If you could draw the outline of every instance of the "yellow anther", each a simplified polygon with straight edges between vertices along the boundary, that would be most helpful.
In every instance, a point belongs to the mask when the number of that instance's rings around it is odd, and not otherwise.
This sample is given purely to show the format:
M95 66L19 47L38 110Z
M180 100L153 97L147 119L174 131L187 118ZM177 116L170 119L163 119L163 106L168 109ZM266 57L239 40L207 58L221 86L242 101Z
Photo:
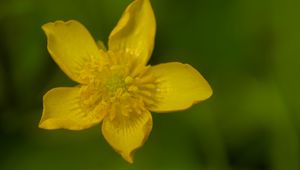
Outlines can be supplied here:
M125 84L130 84L133 80L133 78L129 76L128 75L125 79Z
M138 87L133 85L131 85L130 87L129 85L128 91L130 92L134 92L138 91Z
M116 113L117 111L115 107L116 106L112 106L110 110L109 117L109 118L111 121L116 117Z
M125 99L131 96L130 95L128 92L124 92L121 96L122 99Z

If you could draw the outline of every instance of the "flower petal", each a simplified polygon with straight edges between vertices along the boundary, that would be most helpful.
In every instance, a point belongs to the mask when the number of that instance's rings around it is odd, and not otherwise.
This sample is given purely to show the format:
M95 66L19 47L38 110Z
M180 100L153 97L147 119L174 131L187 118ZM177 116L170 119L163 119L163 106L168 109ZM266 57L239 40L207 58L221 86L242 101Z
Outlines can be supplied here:
M57 129L62 128L72 130L79 130L88 128L100 122L103 118L105 113L103 112L88 112L81 107L80 94L80 87L61 87L52 89L45 94L43 100L43 114L39 124L39 128L50 129Z
M84 67L86 63L93 59L100 61L100 54L98 51L97 45L88 31L82 24L75 20L71 20L66 22L61 21L57 21L53 23L51 22L44 25L42 27L47 36L48 50L53 59L68 76L75 81L81 83L85 83L80 78L80 72Z
M123 158L130 163L133 163L133 152L138 148L144 144L148 137L151 131L152 127L152 118L150 112L144 109L141 113L131 113L127 116L122 113L116 113L115 117L112 119L107 115L103 121L102 128L102 132L105 138L110 145L119 153L120 153Z
M149 0L134 0L127 8L116 26L111 33L109 39L109 50L116 52L121 52L123 57L126 56L133 60L138 60L137 63L142 63L140 64L145 65L151 56L154 44L155 33L156 29L156 24L154 14Z
M149 68L149 73L156 77L157 83L157 89L154 96L154 101L157 102L153 105L148 106L148 109L155 112L166 112L186 109L196 103L204 100L208 98L212 95L212 90L210 86L206 80L202 76L199 72L189 65L175 62L170 62L172 63L160 64Z

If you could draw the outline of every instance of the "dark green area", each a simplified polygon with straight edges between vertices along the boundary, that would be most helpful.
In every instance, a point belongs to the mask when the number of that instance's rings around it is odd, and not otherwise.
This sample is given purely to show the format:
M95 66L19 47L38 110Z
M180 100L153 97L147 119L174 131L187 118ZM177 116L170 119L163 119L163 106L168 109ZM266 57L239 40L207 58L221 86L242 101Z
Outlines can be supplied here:
M98 126L84 131L70 131L62 130L48 131L37 128L42 110L42 95L54 87L74 85L51 59L46 48L46 38L41 29L41 25L50 21L76 19L83 23L96 39L105 41L130 0L86 0L82 1L66 0L0 0L0 170L7 170L53 170L66 169L79 170L83 169L94 170L104 169L143 170L161 169L190 170L300 170L299 142L300 122L300 19L300 0L195 0L185 1L163 0L152 0L157 22L156 46L150 64L177 61L189 63L199 70L210 83L214 91L212 98L186 111L167 114L153 114L154 126L151 134L145 145L136 152L134 165L127 164L105 141Z

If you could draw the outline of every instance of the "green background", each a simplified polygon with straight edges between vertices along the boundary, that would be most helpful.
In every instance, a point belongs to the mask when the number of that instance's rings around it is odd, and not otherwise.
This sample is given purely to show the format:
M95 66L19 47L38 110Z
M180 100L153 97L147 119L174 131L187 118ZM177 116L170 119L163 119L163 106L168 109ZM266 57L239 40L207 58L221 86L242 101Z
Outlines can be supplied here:
M126 7L132 1L126 0L86 0L82 1L66 0L0 0L0 170L57 170L61 169L114 170L150 170L154 169L199 170L300 170L299 148L300 116L300 19L300 0L188 0L184 1L164 0L151 0L157 20L156 46L150 64L155 64L173 61L189 63L199 70L212 86L214 93L210 99L185 111L163 114L153 114L154 126L148 141L135 153L135 163L131 165L125 162L104 140L99 125L83 131L73 131L61 130L49 131L37 128L42 110L42 97L50 88L74 85L52 60L46 49L46 38L40 26L50 21L76 19L83 23L97 40L107 41L108 36Z

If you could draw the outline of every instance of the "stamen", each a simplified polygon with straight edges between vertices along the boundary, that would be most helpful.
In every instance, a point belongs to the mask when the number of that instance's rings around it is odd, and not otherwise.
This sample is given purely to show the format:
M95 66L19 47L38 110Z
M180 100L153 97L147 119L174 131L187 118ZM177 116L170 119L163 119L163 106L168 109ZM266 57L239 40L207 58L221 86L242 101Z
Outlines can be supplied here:
M148 68L140 65L134 62L126 62L120 63L118 57L116 57L114 53L110 52L108 58L107 57L108 64L99 64L99 62L90 62L87 69L83 70L80 75L83 79L88 80L86 85L81 87L81 95L80 99L81 107L90 112L92 112L97 116L102 116L96 113L102 113L104 108L108 110L109 117L112 121L118 114L127 117L131 114L141 114L147 106L155 104L155 97L157 86L155 82L155 78L147 72Z
M130 92L134 92L138 91L138 87L133 85L131 85L130 87L129 85L128 91Z
M130 84L133 80L133 78L129 76L128 75L125 79L125 84Z

